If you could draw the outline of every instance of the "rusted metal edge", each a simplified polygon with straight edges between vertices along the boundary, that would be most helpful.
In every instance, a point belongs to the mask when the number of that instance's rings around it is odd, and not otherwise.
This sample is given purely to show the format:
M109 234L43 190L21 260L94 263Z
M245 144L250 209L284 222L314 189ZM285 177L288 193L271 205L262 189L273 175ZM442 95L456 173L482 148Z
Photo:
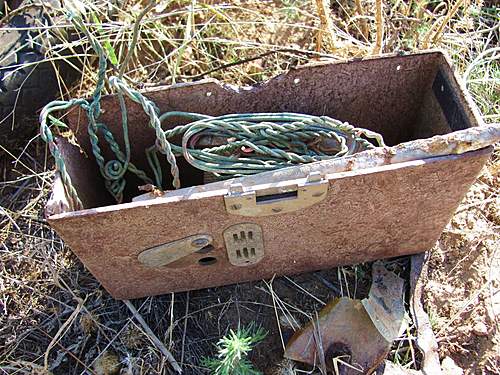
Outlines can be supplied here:
M244 187L250 187L256 190L285 184L300 183L308 177L299 178L292 180L293 176L308 175L313 172L318 171L324 175L327 180L350 177L356 175L382 172L395 169L415 166L438 161L443 158L461 157L457 155L442 155L427 158L395 163L384 163L383 157L375 164L363 166L362 160L357 162L361 167L353 168L348 168L352 162L339 159L331 161L324 161L287 168L272 172L266 172L254 175L209 184L190 187L168 192L159 197L152 197L148 194L141 195L131 202L76 211L69 211L56 214L48 217L49 222L70 217L84 216L142 206L146 207L184 200L197 199L218 196L222 197L229 192L230 184L241 183ZM370 155L360 155L366 153L371 153L376 150L370 150L352 156L370 160ZM492 153L492 148L483 148L475 151L487 154ZM335 173L335 167L339 167L339 171ZM387 152L383 150L382 157ZM329 164L324 166L325 162Z
M401 53L395 52L384 53L379 55L373 55L361 57L339 58L333 55L329 56L325 56L325 59L306 63L293 68L293 72L306 69L334 64L347 64L375 60L387 59L410 55L413 56L439 54L444 58L451 68L454 64L444 49L435 48L418 51L410 54L401 55ZM206 78L191 82L184 82L176 83L172 85L160 84L156 86L151 86L145 87L140 91L145 94L184 87L196 86L210 84L216 84L223 88L232 90L236 92L243 90L245 91L259 88L271 81L279 78L288 73L284 72L267 80L254 85L239 86L222 82L214 78ZM455 73L454 77L457 81L461 80L461 77ZM102 96L105 98L115 96L112 94ZM465 90L462 84L460 89ZM478 111L476 117L480 118Z
M427 273L427 260L428 252L411 256L410 289L411 289L410 306L412 317L416 327L417 333L416 343L423 356L421 371L424 375L442 375L438 351L438 345L430 324L429 318L422 305L422 292L423 286Z
M318 172L324 175L379 167L387 165L430 159L436 157L461 154L482 149L492 145L500 141L500 124L491 124L478 127L474 127L443 135L434 136L430 138L405 142L392 147L378 148L362 152L348 157L323 161L286 168L275 171L260 173L256 175L247 176L214 183L186 188L168 192L159 197L148 193L135 198L134 201L171 198L187 199L194 195L221 190L229 189L231 184L239 183L246 187L295 179L306 178L310 173Z

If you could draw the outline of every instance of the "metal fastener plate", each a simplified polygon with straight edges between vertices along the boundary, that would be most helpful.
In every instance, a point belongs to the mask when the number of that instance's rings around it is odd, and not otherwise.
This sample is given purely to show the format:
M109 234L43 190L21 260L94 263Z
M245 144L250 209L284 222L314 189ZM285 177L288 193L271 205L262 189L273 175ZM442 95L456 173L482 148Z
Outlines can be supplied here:
M264 256L264 250L263 233L261 228L258 224L250 223L243 223L231 226L226 229L223 234L229 261L232 265L239 266L249 266L258 263Z
M328 181L324 179L318 172L313 172L305 179L289 181L255 190L245 188L240 184L234 184L230 186L229 193L224 196L226 211L231 214L252 217L273 215L291 212L303 209L318 203L326 198L328 190Z
M148 267L160 267L172 263L205 247L209 245L213 242L213 238L209 235L205 234L198 234L150 248L143 251L138 255L138 261Z

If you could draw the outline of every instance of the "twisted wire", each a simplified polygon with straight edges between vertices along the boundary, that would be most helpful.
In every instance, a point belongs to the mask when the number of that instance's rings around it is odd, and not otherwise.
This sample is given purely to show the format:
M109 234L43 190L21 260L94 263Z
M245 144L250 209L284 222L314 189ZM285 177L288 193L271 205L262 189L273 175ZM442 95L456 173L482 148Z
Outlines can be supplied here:
M316 116L294 113L255 113L231 114L214 117L202 114L178 111L172 111L161 114L156 104L139 92L131 88L118 77L110 76L109 85L116 92L120 108L124 147L123 151L108 127L98 120L101 114L101 99L105 84L107 63L103 48L89 32L80 17L73 17L74 25L86 34L92 47L98 55L99 65L96 86L90 101L83 99L72 99L68 101L53 101L44 107L40 115L40 130L42 138L47 142L73 209L82 209L83 205L67 171L62 155L55 142L48 123L49 116L52 112L68 110L73 107L81 107L86 114L88 121L87 130L93 154L104 179L106 188L118 203L122 202L126 181L125 176L128 171L147 183L153 183L147 174L132 163L127 111L125 96L140 105L149 119L148 124L155 132L156 143L145 150L147 161L154 175L156 187L163 188L163 172L158 154L163 154L170 166L173 187L178 189L181 185L176 157L181 156L194 167L222 178L248 175L300 164L347 156L365 150L385 145L380 134L342 122L326 116ZM163 131L162 123L174 117L180 117L188 123ZM223 140L222 144L214 144L208 147L199 147L196 141L200 136ZM100 144L101 134L115 158L105 160ZM180 145L173 143L177 137L183 137Z

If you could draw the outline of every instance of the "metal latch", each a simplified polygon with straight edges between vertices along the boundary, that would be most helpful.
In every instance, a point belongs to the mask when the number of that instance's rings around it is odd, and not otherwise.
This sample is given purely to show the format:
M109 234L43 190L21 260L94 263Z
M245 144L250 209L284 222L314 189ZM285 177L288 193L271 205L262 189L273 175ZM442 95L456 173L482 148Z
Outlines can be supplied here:
M262 229L258 224L250 223L241 223L229 227L224 231L223 235L229 260L232 265L239 266L249 266L258 263L264 256L264 246Z
M197 251L199 251L213 242L213 238L209 235L205 234L198 234L150 248L143 251L138 255L138 261L148 267L158 267L166 265L176 261Z
M228 213L244 216L266 216L279 214L296 211L313 205L325 199L328 191L328 180L323 179L319 172L313 172L304 180L286 184L278 184L274 186L256 190L252 190L244 189L241 184L234 184L230 186L228 194L224 196L225 206Z

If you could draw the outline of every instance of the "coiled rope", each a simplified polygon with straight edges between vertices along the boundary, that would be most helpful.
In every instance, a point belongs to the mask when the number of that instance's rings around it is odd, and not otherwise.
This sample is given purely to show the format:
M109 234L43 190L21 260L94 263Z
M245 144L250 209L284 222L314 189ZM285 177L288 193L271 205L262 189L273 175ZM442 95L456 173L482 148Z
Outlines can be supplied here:
M100 102L104 86L107 63L103 49L97 40L88 33L80 19L73 19L75 26L85 32L98 56L99 64L97 83L91 100L73 99L66 101L53 101L45 106L40 115L40 130L42 138L47 142L65 188L72 209L82 209L83 205L65 167L64 161L49 127L49 119L56 124L61 121L52 117L52 113L79 107L85 111L88 119L88 131L93 153L108 190L118 203L122 202L128 172L134 174L147 184L153 183L146 173L131 162L130 142L128 132L128 122L125 96L140 105L149 118L148 126L155 130L156 142L145 150L149 165L154 175L154 184L159 188L163 188L162 166L158 154L163 154L170 166L173 188L178 189L181 185L176 158L181 156L196 168L213 174L220 178L228 178L258 173L300 164L347 156L365 150L385 145L380 134L339 121L326 116L316 116L294 113L258 113L232 114L216 117L195 113L172 111L161 114L156 105L141 93L131 88L118 77L110 76L109 85L116 93L120 104L124 146L124 152L106 125L98 121L101 111ZM180 125L168 130L162 130L162 122L173 117L181 117L191 121L185 125ZM101 135L116 158L106 161L103 155L100 144ZM199 140L205 137L219 141L216 145L201 146ZM181 145L174 144L173 139L182 136Z

